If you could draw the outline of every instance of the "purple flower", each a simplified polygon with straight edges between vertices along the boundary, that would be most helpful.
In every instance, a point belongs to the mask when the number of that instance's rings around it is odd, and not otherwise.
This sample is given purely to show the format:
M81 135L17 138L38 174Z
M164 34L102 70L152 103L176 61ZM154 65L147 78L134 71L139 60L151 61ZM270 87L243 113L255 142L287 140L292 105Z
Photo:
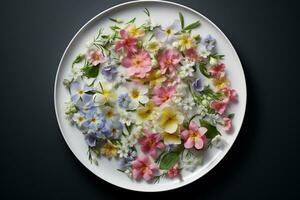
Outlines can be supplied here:
M88 102L91 98L91 95L87 94L86 92L92 91L93 89L81 81L73 81L70 86L71 97L72 101L76 104L80 99L84 102Z
M118 72L116 66L112 65L108 65L108 66L103 67L101 71L101 72L105 79L109 81L113 81L116 77Z
M121 135L123 127L121 123L118 121L113 121L115 122L109 121L107 121L104 127L101 132L104 136L108 138L110 137L114 138L118 138Z
M118 104L121 108L128 109L129 107L129 103L130 105L131 100L127 93L123 94L121 94L118 98Z
M192 86L195 91L200 92L203 90L203 86L201 78L196 79L193 83Z
M96 146L97 138L97 136L93 133L89 133L85 135L85 140L88 145L88 146L92 147Z
M179 20L175 20L172 24L166 27L160 28L160 27L155 29L154 33L156 38L161 41L165 41L167 43L173 43L176 39L175 32L176 34L179 30L180 32L181 26Z
M216 44L216 40L210 35L209 35L205 38L204 38L203 42L205 46L206 50L211 52L215 50Z

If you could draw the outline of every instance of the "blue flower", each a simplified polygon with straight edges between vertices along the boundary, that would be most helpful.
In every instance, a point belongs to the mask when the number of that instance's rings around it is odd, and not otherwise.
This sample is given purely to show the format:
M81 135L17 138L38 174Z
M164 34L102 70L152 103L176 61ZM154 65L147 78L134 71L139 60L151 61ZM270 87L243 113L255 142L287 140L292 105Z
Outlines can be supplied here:
M200 92L203 90L203 86L201 78L196 79L193 83L192 86L195 91Z
M210 35L209 35L205 38L204 38L203 42L206 48L206 50L211 52L215 50L216 44L216 40Z
M85 140L88 145L88 146L92 147L96 146L97 138L96 134L94 133L89 133L85 135Z
M131 100L127 93L125 94L121 94L118 98L118 104L121 108L128 109L129 107L129 103L130 105Z
M93 131L97 131L99 129L103 128L105 125L105 119L102 115L98 114L96 109L94 109L90 110L87 114L86 112L86 120L83 125L89 129Z
M118 121L107 121L104 127L101 132L108 138L110 137L114 138L118 138L121 134L122 133L123 125Z
M73 81L70 86L71 100L76 104L80 99L84 102L89 102L92 97L92 95L86 93L88 92L93 90L93 89L80 81Z
M106 66L102 68L101 72L105 79L109 81L113 81L116 77L118 73L116 66L110 65L108 66Z

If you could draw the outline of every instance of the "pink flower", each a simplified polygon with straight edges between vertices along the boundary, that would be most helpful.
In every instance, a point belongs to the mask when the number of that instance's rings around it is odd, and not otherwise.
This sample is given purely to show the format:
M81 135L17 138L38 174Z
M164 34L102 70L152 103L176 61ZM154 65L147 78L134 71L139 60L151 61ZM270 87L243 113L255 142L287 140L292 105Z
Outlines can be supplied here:
M156 86L154 89L154 93L153 100L156 105L161 105L168 100L174 95L176 91L176 87L174 86Z
M229 101L229 99L227 98L225 99L224 99L220 101L213 101L210 106L213 109L221 115L224 113L227 108Z
M221 88L221 92L223 92L229 99L229 101L236 101L237 99L237 92L233 89L231 89L227 87L226 87L222 89Z
M173 167L168 170L167 175L167 176L172 178L180 175L180 170L178 166L178 164L175 164Z
M182 132L181 133L181 137L185 140L184 147L188 149L195 147L197 149L201 149L203 148L206 141L206 138L205 133L207 132L207 128L203 127L199 127L196 123L192 121L189 125L189 130L185 130Z
M223 119L224 123L224 127L225 131L230 131L232 127L232 122L230 118L226 117L224 118Z
M115 49L115 51L118 51L123 48L124 49L130 53L136 53L138 51L137 46L138 40L136 38L130 37L127 31L125 30L121 30L120 33L121 38L120 40L116 42Z
M122 61L122 65L127 68L128 68L128 75L131 76L135 75L136 77L143 78L145 77L146 73L150 71L152 67L151 66L151 60L150 56L148 52L144 50L141 50L135 54L128 54Z
M185 52L186 57L190 59L196 61L194 60L198 60L199 57L196 50L194 49L196 48L189 48L191 49L187 49Z
M101 63L104 63L106 61L105 57L100 50L92 50L88 53L87 57L88 61L93 65L95 66Z
M165 145L161 142L161 139L160 134L154 133L150 132L152 131L145 130L145 136L139 139L139 143L141 146L141 148L142 152L147 153L149 153L150 156L155 157L157 154L157 150L161 150L164 149Z
M161 69L161 73L164 74L165 74L168 69L169 72L173 72L175 69L178 63L180 62L181 58L181 54L176 50L169 49L162 52L158 55L158 61Z
M138 157L137 156L136 160L132 161L132 174L134 179L138 179L142 178L147 181L151 180L151 179L155 174L158 168L154 163L154 162L149 159L149 157L143 155Z
M224 74L225 66L222 62L221 64L218 64L211 67L209 69L210 74L215 78L218 79Z

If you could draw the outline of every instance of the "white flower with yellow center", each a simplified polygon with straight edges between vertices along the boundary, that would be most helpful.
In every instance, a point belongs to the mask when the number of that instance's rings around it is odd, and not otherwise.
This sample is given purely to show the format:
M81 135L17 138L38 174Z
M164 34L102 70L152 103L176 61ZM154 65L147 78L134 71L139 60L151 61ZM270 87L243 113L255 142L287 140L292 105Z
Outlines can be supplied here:
M111 106L105 106L102 110L102 114L103 114L105 119L108 120L112 121L117 120L119 116L118 115L117 111L116 111L115 107Z
M156 39L152 39L151 41L146 42L145 46L146 50L147 50L151 53L157 53L161 46L161 42L160 44Z
M72 118L72 120L79 126L77 127L82 127L84 122L86 121L86 118L84 114L80 112L76 113L75 113Z
M136 109L139 105L140 104L146 104L149 100L148 95L147 97L148 89L148 88L142 85L134 84L130 84L128 87L128 94L132 101L131 100L130 106L132 109Z
M99 82L98 84L97 82L96 89L97 93L95 94L93 98L95 103L95 105L100 106L105 104L106 103L110 103L115 102L117 97L115 92L114 91L113 85L111 83L103 82Z

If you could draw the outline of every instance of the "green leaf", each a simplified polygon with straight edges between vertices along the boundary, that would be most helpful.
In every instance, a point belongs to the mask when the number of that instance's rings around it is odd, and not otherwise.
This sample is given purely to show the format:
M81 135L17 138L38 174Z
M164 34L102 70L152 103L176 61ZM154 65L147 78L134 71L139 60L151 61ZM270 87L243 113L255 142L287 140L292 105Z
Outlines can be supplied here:
M197 28L201 25L200 21L197 21L185 27L183 30L187 31L190 30Z
M203 119L201 120L200 121L201 126L207 128L207 130L206 134L205 134L208 139L213 139L215 136L220 135L221 135L220 133L215 126L212 125L207 121Z
M85 55L83 54L79 54L75 59L73 62L73 65L77 63L80 63L85 57Z
M227 117L231 119L234 119L232 118L236 115L233 113L232 113L227 116Z
M85 66L81 69L83 73L83 75L87 77L88 78L96 78L98 76L99 70L99 65L95 66L87 65Z
M168 153L164 155L163 156L160 161L160 163L159 168L163 170L167 170L169 169L177 163L179 159L179 157L180 153L179 155L177 152L172 152Z
M121 24L119 23L123 23L123 21L119 19L109 18L109 20L113 21L113 22Z
M110 29L114 31L120 30L120 27L116 26L111 26Z
M136 19L135 16L134 18L127 22L127 24L134 23Z
M184 22L184 17L181 12L179 12L179 16L181 25L181 27L183 30L185 25Z
M150 17L150 13L148 9L146 8L144 8L144 13L149 17Z
M212 77L209 72L208 72L206 67L206 63L200 63L199 65L199 69L200 71L205 77L210 78Z

